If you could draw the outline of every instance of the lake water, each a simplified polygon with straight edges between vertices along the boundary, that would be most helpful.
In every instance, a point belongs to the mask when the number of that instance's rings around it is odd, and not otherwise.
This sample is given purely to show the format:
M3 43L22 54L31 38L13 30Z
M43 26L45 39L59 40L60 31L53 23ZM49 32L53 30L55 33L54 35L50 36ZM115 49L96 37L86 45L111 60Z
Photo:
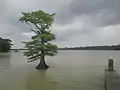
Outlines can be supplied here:
M1 53L0 56L0 90L104 90L104 66L107 64L108 58L112 57L115 61L115 67L119 73L120 71L120 52L118 51L75 51L70 50L68 51L59 51L59 53L54 57L46 57L46 61L50 67L47 71L40 71L35 69L36 66L38 62L31 63L27 63L26 57L24 57L22 51L18 52L4 53L5 54Z

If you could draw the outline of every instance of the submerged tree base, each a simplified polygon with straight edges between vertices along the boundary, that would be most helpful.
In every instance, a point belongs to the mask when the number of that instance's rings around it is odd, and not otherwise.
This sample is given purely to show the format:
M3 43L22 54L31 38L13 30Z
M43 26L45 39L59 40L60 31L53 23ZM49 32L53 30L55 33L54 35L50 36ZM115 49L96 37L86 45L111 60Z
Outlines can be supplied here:
M43 65L39 64L36 68L36 69L41 70L45 70L49 68L49 66L47 65Z

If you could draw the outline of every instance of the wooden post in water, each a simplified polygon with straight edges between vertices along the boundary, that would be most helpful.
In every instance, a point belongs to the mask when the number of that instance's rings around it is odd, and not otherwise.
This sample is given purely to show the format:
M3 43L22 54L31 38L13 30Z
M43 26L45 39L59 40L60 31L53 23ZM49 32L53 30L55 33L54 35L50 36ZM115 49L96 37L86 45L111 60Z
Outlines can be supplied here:
M108 68L109 69L105 70L105 90L120 90L120 76L118 72L114 69L114 64L113 59L109 59L108 62Z
M109 59L108 62L108 71L114 71L114 64L113 59Z

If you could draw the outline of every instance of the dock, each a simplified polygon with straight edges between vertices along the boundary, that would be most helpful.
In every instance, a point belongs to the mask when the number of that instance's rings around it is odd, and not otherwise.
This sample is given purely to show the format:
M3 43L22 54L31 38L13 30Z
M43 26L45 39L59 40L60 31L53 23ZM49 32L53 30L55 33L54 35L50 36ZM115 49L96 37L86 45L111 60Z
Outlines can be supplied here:
M109 59L108 63L108 67L109 68L105 69L105 90L120 90L120 76L116 70L114 70L113 64L113 59L111 64L111 62Z

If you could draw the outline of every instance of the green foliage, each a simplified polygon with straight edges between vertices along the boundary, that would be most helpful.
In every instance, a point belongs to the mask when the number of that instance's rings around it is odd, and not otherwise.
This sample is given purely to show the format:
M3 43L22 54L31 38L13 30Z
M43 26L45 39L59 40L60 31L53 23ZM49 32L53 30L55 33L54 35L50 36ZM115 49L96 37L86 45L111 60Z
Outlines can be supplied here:
M54 20L54 15L56 14L52 14L46 13L41 10L38 11L25 13L22 13L23 16L18 20L29 25L30 27L30 31L34 32L36 34L32 36L30 41L28 42L23 42L25 43L25 47L29 50L23 53L25 54L23 55L27 56L30 61L30 62L40 59L40 58L42 55L46 56L44 55L52 56L56 55L57 51L57 46L50 43L50 41L54 40L55 38L56 40L55 36L50 29L50 27L51 27Z
M12 44L10 43L13 42L9 39L2 39L0 36L0 52L9 52Z

